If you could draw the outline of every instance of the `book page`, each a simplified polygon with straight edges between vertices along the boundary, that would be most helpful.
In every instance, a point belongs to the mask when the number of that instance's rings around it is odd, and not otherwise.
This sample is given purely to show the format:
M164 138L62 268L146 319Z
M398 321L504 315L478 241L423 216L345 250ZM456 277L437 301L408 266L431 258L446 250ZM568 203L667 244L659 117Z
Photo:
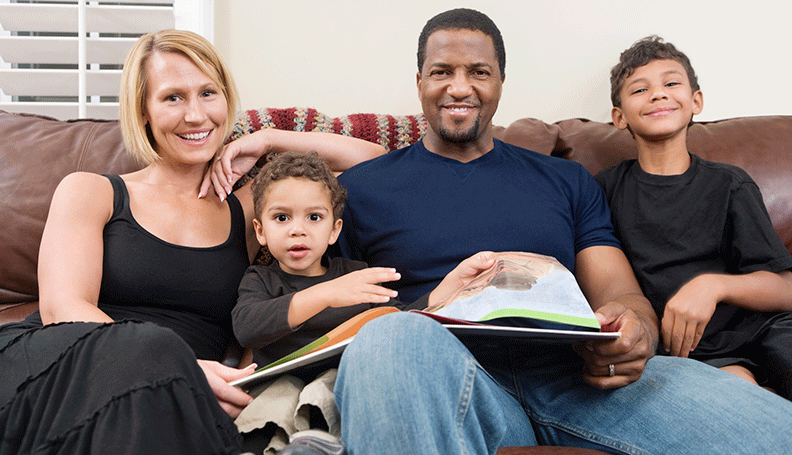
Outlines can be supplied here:
M598 329L600 325L571 272L554 258L531 253L506 252L496 254L496 263L492 268L484 272L467 286L459 290L453 297L425 310L446 317L479 322L508 317L520 317Z

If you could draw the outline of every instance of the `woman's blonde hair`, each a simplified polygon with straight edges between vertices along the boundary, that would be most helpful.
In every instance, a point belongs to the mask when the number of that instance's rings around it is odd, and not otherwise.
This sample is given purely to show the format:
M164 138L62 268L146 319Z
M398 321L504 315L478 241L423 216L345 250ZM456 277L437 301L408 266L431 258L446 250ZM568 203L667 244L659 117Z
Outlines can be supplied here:
M145 118L145 104L147 92L146 65L150 57L156 52L173 52L183 55L189 59L209 77L221 90L227 101L227 114L226 129L223 133L223 137L227 137L233 127L238 104L238 93L229 70L216 48L204 38L196 33L180 30L164 30L141 36L128 53L123 68L120 91L120 124L126 149L142 164L147 165L161 159L154 147L154 141Z

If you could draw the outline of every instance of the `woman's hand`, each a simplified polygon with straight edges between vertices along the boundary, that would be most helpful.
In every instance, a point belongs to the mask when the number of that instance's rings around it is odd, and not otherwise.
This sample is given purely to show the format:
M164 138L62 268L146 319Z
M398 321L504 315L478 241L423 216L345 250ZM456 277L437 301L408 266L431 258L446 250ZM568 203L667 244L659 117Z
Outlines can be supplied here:
M270 130L264 129L235 140L224 146L214 161L210 163L199 192L199 198L205 197L211 185L222 201L231 193L234 183L238 180L254 166L259 158L271 150L271 145L268 135Z
M252 397L238 389L228 384L228 382L244 377L252 373L255 369L256 365L252 364L243 369L237 369L228 367L216 361L198 360L197 362L202 369L212 390L220 405L234 420L248 404L252 401Z

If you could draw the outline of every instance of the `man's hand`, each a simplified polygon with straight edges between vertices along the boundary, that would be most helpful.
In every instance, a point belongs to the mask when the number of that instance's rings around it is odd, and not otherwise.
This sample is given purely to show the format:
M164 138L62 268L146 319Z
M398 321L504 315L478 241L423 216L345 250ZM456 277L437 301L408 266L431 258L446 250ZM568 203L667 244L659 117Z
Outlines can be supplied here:
M610 389L626 386L638 380L642 374L647 362L653 355L656 341L652 339L652 331L647 328L647 322L642 319L633 311L618 302L611 302L596 310L595 315L600 323L604 332L621 332L622 336L618 339L605 341L590 341L576 345L576 350L583 358L586 364L583 375L586 382L600 389ZM611 364L614 370L611 375Z
M228 382L244 377L252 373L255 369L256 365L252 364L243 369L237 369L228 367L216 361L198 360L198 364L202 369L212 390L220 405L228 415L235 419L241 412L252 400L249 395L236 388L229 385Z
M458 290L466 286L474 279L491 268L495 263L495 254L489 251L482 251L464 260L450 272L446 276L430 294L427 309L428 310L435 308L435 306L445 303L453 297Z
M713 315L720 298L715 292L723 287L718 283L718 276L705 274L697 277L685 284L671 298L666 305L661 323L661 330L664 349L674 356L686 357L697 347L706 327Z
M625 386L639 379L648 360L654 355L659 335L657 317L649 302L643 295L626 258L620 249L609 246L593 246L580 251L576 257L575 275L604 331L619 331L623 334L618 340L590 342L578 345L578 351L583 357L586 363L584 379L595 387L605 389ZM613 365L613 376L609 365Z

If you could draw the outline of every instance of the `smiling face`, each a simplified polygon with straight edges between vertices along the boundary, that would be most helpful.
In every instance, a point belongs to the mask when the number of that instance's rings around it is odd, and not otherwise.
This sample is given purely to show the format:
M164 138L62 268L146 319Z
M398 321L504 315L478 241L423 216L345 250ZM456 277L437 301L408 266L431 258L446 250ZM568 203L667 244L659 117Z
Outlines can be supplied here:
M643 66L636 68L632 74L626 78L620 91L621 107L613 107L612 116L615 126L624 129L629 127L638 142L657 142L682 137L693 115L700 113L703 106L703 97L701 91L693 91L684 67L675 60L665 59L653 61Z
M173 52L154 52L145 67L147 88L145 99L144 116L154 140L154 148L161 158L181 164L198 164L203 165L212 158L222 145L228 120L227 101L217 84L188 58L181 54Z
M427 40L423 66L417 77L419 96L429 127L423 142L429 150L442 155L456 149L475 148L484 154L493 147L491 122L498 105L502 89L503 77L500 72L492 38L480 31L461 29L447 29L433 32Z
M292 275L317 276L324 274L326 270L321 264L321 259L328 246L336 241L340 232L342 223L341 219L334 219L330 191L324 184L305 178L290 177L270 183L266 191L263 207L258 220L254 218L254 226L259 243L268 247L271 254L278 262L283 271Z

